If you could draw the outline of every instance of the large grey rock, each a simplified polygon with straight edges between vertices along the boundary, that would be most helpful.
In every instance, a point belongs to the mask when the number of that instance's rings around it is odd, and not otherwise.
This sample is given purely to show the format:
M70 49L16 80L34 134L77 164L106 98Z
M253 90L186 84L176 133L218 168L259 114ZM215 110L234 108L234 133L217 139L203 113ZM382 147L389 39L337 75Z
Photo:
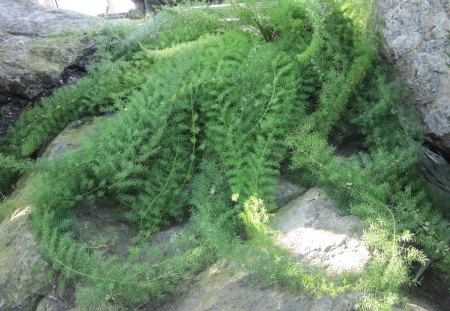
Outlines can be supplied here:
M64 310L62 309L60 303L48 297L44 297L39 303L36 308L36 311L61 311Z
M49 7L40 6L32 1L22 0L0 0L0 134L4 133L10 125L14 123L21 111L29 104L37 101L40 96L46 94L52 89L63 84L72 82L85 73L88 60L95 50L95 42L82 34L89 28L93 28L96 22L93 18L72 12Z
M447 31L450 27L450 2L446 0L380 0L381 14L385 21L385 26L383 30L385 48L390 59L395 62L407 85L410 88L420 110L426 133L427 142L436 149L444 153L446 157L450 159L450 70L446 64L450 62L450 58L446 54L449 50L450 45L446 39Z
M28 198L37 186L33 183L37 180L38 176L23 177L16 190L9 199L2 203L0 210L10 210L12 215L5 220L0 219L0 311L23 311L34 310L39 302L40 310L57 310L53 300L48 299L40 303L41 298L49 294L52 289L52 282L46 276L49 271L49 267L44 259L43 253L39 243L30 229L30 212L32 208L29 204ZM60 135L56 137L43 154L47 159L52 159L66 152L80 149L82 141L87 139L95 132L99 130L99 121L81 125L79 121L69 125Z
M0 310L9 311L31 311L38 302L40 298L51 290L51 282L45 278L48 270L48 266L44 259L38 242L28 228L30 208L25 208L13 214L10 220L3 222L0 226Z
M83 140L88 140L96 133L100 131L101 125L101 120L107 117L103 117L93 122L88 118L81 120L77 120L69 123L67 127L57 135L44 151L41 156L46 158L52 160L61 155L67 152L72 151L80 150L82 146Z

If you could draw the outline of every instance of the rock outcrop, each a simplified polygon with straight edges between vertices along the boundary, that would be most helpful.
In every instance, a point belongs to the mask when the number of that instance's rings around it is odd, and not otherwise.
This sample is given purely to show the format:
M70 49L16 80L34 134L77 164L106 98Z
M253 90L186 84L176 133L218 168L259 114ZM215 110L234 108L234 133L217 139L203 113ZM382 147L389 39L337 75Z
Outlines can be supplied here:
M321 189L313 188L293 200L276 212L270 226L278 232L277 239L281 245L290 250L293 257L301 261L324 268L330 273L352 272L359 273L370 258L369 253L360 240L363 223L355 217L341 215L332 202ZM336 311L353 310L360 295L354 293L349 293L335 297L324 296L319 298L311 294L303 292L294 293L286 290L281 291L271 287L264 286L257 281L252 273L246 272L228 262L221 261L196 277L195 281L190 288L182 287L175 299L162 306L158 311L217 310L245 310L249 311L280 310L332 310ZM289 187L286 181L281 181L284 185L282 189L295 187L292 183Z
M290 202L277 211L270 225L277 233L278 243L291 251L293 258L323 267L330 273L359 272L369 259L369 254L359 239L363 223L355 217L342 215L322 190L315 188L306 191L282 178L278 184L277 199L279 204ZM178 288L178 292L162 305L145 304L138 310L157 310L161 311L176 310L253 310L257 311L272 310L333 310L337 311L352 310L359 296L355 293L349 293L335 297L324 296L320 298L305 292L292 292L262 285L254 274L243 270L226 261L221 261L199 274L191 285L183 282ZM25 180L11 199L16 208L12 216L0 224L0 310L4 311L28 310L49 311L76 310L72 295L63 300L59 299L52 293L53 285L50 279L46 278L49 267L43 257L39 243L29 229L29 215L30 209L26 204L33 177ZM127 226L117 219L110 204L106 200L87 206L80 206L75 213L77 221L73 229L74 234L80 239L93 244L104 252L119 256L127 256L127 250L133 242L132 234ZM51 144L41 156L52 159L66 152L78 150L82 146L81 142L89 139L93 133L101 130L101 120L72 122ZM159 245L165 252L165 245L169 245L173 239L183 231L183 226L178 226L155 234L151 239L152 245ZM407 310L434 310L430 308L413 308Z
M447 65L450 61L447 54L450 50L450 44L447 40L450 23L450 2L446 0L381 0L380 4L381 14L386 23L383 30L384 42L387 56L394 62L402 75L416 102L421 113L426 135L427 143L434 149L444 154L446 158L450 160L450 69Z
M48 277L49 267L44 259L42 250L39 243L30 230L30 214L31 208L28 204L27 199L35 186L33 182L34 176L22 178L17 188L8 201L3 202L1 208L11 210L12 216L2 222L0 217L0 311L34 311L39 302L41 310L56 310L56 302L49 298L45 298L45 303L39 301L51 292L53 285ZM49 146L43 154L47 159L52 159L66 152L79 149L83 140L87 139L95 132L99 130L99 122L89 123L78 121L70 124Z
M238 310L253 311L295 311L299 310L306 311L342 311L353 310L356 296L352 294L343 295L333 298L326 296L319 298L313 295L302 293L294 294L288 291L282 291L256 283L251 274L236 269L226 262L219 262L196 277L195 281L191 288L184 293L179 295L172 301L161 307L158 311L188 311L192 310L203 311L209 310L226 311Z
M9 126L13 124L22 110L28 105L37 101L41 95L46 95L54 88L67 83L72 83L79 77L85 74L88 60L95 51L95 42L84 35L85 31L95 25L95 19L77 13L49 7L45 7L28 0L1 0L0 5L0 134L4 134Z
M46 295L51 289L51 283L46 281L46 274L48 267L43 258L39 244L32 233L28 230L30 208L25 208L12 215L11 219L0 225L0 310L23 311L33 310L42 296Z

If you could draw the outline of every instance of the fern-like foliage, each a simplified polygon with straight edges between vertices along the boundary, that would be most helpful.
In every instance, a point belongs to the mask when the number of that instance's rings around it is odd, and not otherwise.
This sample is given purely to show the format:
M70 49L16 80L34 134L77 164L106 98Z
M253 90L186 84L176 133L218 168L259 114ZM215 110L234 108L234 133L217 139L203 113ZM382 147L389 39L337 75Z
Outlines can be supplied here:
M422 253L406 243L418 245L448 271L449 259L446 238L448 224L431 205L418 164L421 136L412 111L391 72L378 58L365 11L348 5L354 1L311 0L249 1L215 11L180 8L164 10L143 28L113 27L104 30L107 35L101 46L102 64L75 85L65 87L26 112L6 137L2 138L0 165L1 189L5 188L18 173L34 171L40 185L31 198L33 225L59 278L61 290L70 282L75 284L77 301L81 308L107 309L112 302L124 309L170 292L183 276L220 257L237 258L246 266L255 259L255 269L277 283L324 293L334 294L344 291L296 265L266 237L268 213L273 207L277 179L282 163L287 163L303 183L321 186L348 212L361 217L370 225L365 241L376 255L359 281L344 286L364 293L364 303L390 303L400 287L408 281L408 267L413 259L423 262ZM128 258L106 255L92 249L71 233L76 218L73 211L81 203L91 203L106 196L118 203L123 221L135 229L142 243L130 249ZM98 122L101 130L79 151L64 155L50 162L30 160L32 156L69 122L86 115L94 116L111 111L112 116ZM172 256L165 256L147 245L146 237L163 227L190 218L188 237ZM348 159L339 158L328 141L338 135L362 137L365 151ZM242 245L244 239L251 239L250 248ZM244 259L247 250L252 257Z
M114 63L105 60L98 69L94 69L87 77L80 79L76 85L69 85L58 90L50 97L42 99L40 103L24 112L19 119L15 127L10 130L6 136L0 138L0 152L5 155L19 159L25 159L33 156L70 122L85 116L95 116L110 111L114 111L119 103L128 98L132 90L139 90L141 85L147 78L147 74L153 61L141 53L136 53L130 61L118 61ZM17 174L12 170L6 168L0 172L0 191L6 191L13 181L17 178Z

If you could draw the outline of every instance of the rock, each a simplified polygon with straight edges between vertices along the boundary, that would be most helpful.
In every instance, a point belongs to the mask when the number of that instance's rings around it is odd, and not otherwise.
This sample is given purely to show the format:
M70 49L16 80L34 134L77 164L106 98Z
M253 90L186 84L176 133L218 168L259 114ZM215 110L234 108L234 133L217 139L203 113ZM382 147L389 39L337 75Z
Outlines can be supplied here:
M127 258L129 252L129 248L134 245L133 238L133 233L130 227L124 222L118 209L119 205L111 200L106 199L97 200L92 204L79 204L74 211L76 221L73 224L71 231L76 238L90 247L99 251L105 255L113 255L119 258Z
M16 190L7 201L3 202L0 210L5 209L11 210L12 216L0 223L0 311L21 311L34 310L39 303L41 310L56 310L54 300L50 301L46 298L45 302L39 302L43 297L48 296L53 286L50 280L46 276L49 271L49 267L46 262L39 244L29 227L30 221L29 217L31 209L27 201L30 194L35 186L33 183L35 176L23 177ZM100 128L99 122L86 122L82 127L77 122L70 125L52 142L44 153L45 158L53 159L70 150L76 150L81 147L81 142L87 138Z
M278 207L282 207L283 206L293 199L304 193L307 190L297 185L292 183L287 179L285 177L281 176L278 180L277 188L276 193L276 203Z
M95 51L95 42L88 38L82 33L95 26L96 21L92 18L77 13L39 5L31 1L23 0L1 0L0 6L0 134L4 134L9 126L13 124L22 110L28 105L37 101L41 95L46 95L54 88L67 83L73 83L78 78L86 73L86 67L90 57Z
M289 311L306 310L315 311L325 311L330 310L337 311L352 310L355 302L356 296L353 294L344 295L333 298L326 296L319 298L309 294L302 293L294 294L288 291L281 291L255 283L251 274L235 269L226 262L219 262L197 276L192 286L186 291L178 295L171 301L156 310L161 311L186 311L195 310L199 311L214 310L226 311L230 310L263 311L273 311L278 310Z
M60 303L51 298L47 297L44 297L39 303L36 308L36 311L62 311L63 309L61 307Z
M450 176L450 165L443 157L436 153L428 149L426 149L422 157L421 162L425 175L429 181L437 187L444 191L450 198L450 181L448 176Z
M330 273L354 272L359 274L370 258L369 253L359 239L363 223L354 216L342 216L331 201L321 189L314 188L292 201L275 213L274 220L270 222L271 227L279 232L277 238L281 245L289 249L293 257L306 262L324 267ZM196 277L191 287L181 287L172 300L156 310L162 311L175 310L179 311L196 310L253 310L257 311L272 310L302 310L306 311L339 310L353 310L359 297L358 293L348 293L334 298L327 296L319 297L303 292L294 293L287 290L281 291L271 287L264 286L255 279L253 274L232 266L230 262L223 261L217 263ZM288 185L288 181L283 181L285 188L297 188L293 185Z
M360 240L363 222L354 216L342 216L340 212L321 189L313 188L308 191L279 210L270 225L278 231L278 239L282 245L290 250L294 257L325 268L329 273L362 272L364 266L370 258L369 252Z
M415 304L421 305L422 307L433 310L448 310L448 306L450 306L450 280L446 279L445 278L441 271L440 271L431 264L430 268L425 271L421 279L419 284L410 288L410 293L415 298L411 301ZM434 305L434 309L430 308Z
M44 157L50 160L52 160L60 155L69 151L79 150L82 146L82 142L89 139L91 136L100 130L100 122L91 122L88 118L83 120L77 120L72 122L61 132L58 135L49 145L42 154L41 157ZM97 120L101 120L101 118Z
M51 282L45 277L49 267L44 259L39 245L34 236L29 230L29 218L30 208L28 207L13 214L10 220L3 222L0 226L0 309L4 311L22 311L33 310L39 300L51 290Z
M169 228L165 230L155 233L151 236L150 241L151 245L155 246L168 244L172 242L174 238L181 235L184 231L186 226L182 225L177 225Z
M420 110L426 133L426 141L430 146L444 154L446 158L450 160L450 69L446 64L450 63L450 58L445 54L449 51L450 43L445 39L448 35L447 31L450 27L450 2L446 0L411 0L407 1L389 0L381 0L380 5L381 14L385 22L383 32L385 49L388 58L394 62L402 75L406 84L409 88Z
M437 308L429 303L426 302L412 297L411 301L400 307L395 305L392 309L392 311L437 311L441 310ZM446 310L444 307L442 310Z

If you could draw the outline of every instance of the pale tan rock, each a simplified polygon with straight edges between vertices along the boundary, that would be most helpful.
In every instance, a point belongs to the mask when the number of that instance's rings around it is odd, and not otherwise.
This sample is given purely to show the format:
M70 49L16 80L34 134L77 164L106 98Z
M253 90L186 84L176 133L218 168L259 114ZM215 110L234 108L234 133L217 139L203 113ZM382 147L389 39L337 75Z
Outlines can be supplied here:
M278 211L271 225L278 231L278 239L282 245L290 250L294 257L317 266L323 267L330 273L361 272L371 256L360 239L363 224L356 216L344 216L335 206L333 202L321 189L314 188L309 190L303 195L292 201Z
M286 311L341 311L352 310L357 296L353 294L344 295L333 298L326 296L318 298L313 295L306 294L301 292L296 294L285 290L281 291L274 288L263 286L260 284L255 284L251 274L235 269L225 262L219 262L196 277L195 281L191 288L182 294L176 296L175 299L156 310L161 311L189 311L193 310L200 311L275 311L279 310Z

